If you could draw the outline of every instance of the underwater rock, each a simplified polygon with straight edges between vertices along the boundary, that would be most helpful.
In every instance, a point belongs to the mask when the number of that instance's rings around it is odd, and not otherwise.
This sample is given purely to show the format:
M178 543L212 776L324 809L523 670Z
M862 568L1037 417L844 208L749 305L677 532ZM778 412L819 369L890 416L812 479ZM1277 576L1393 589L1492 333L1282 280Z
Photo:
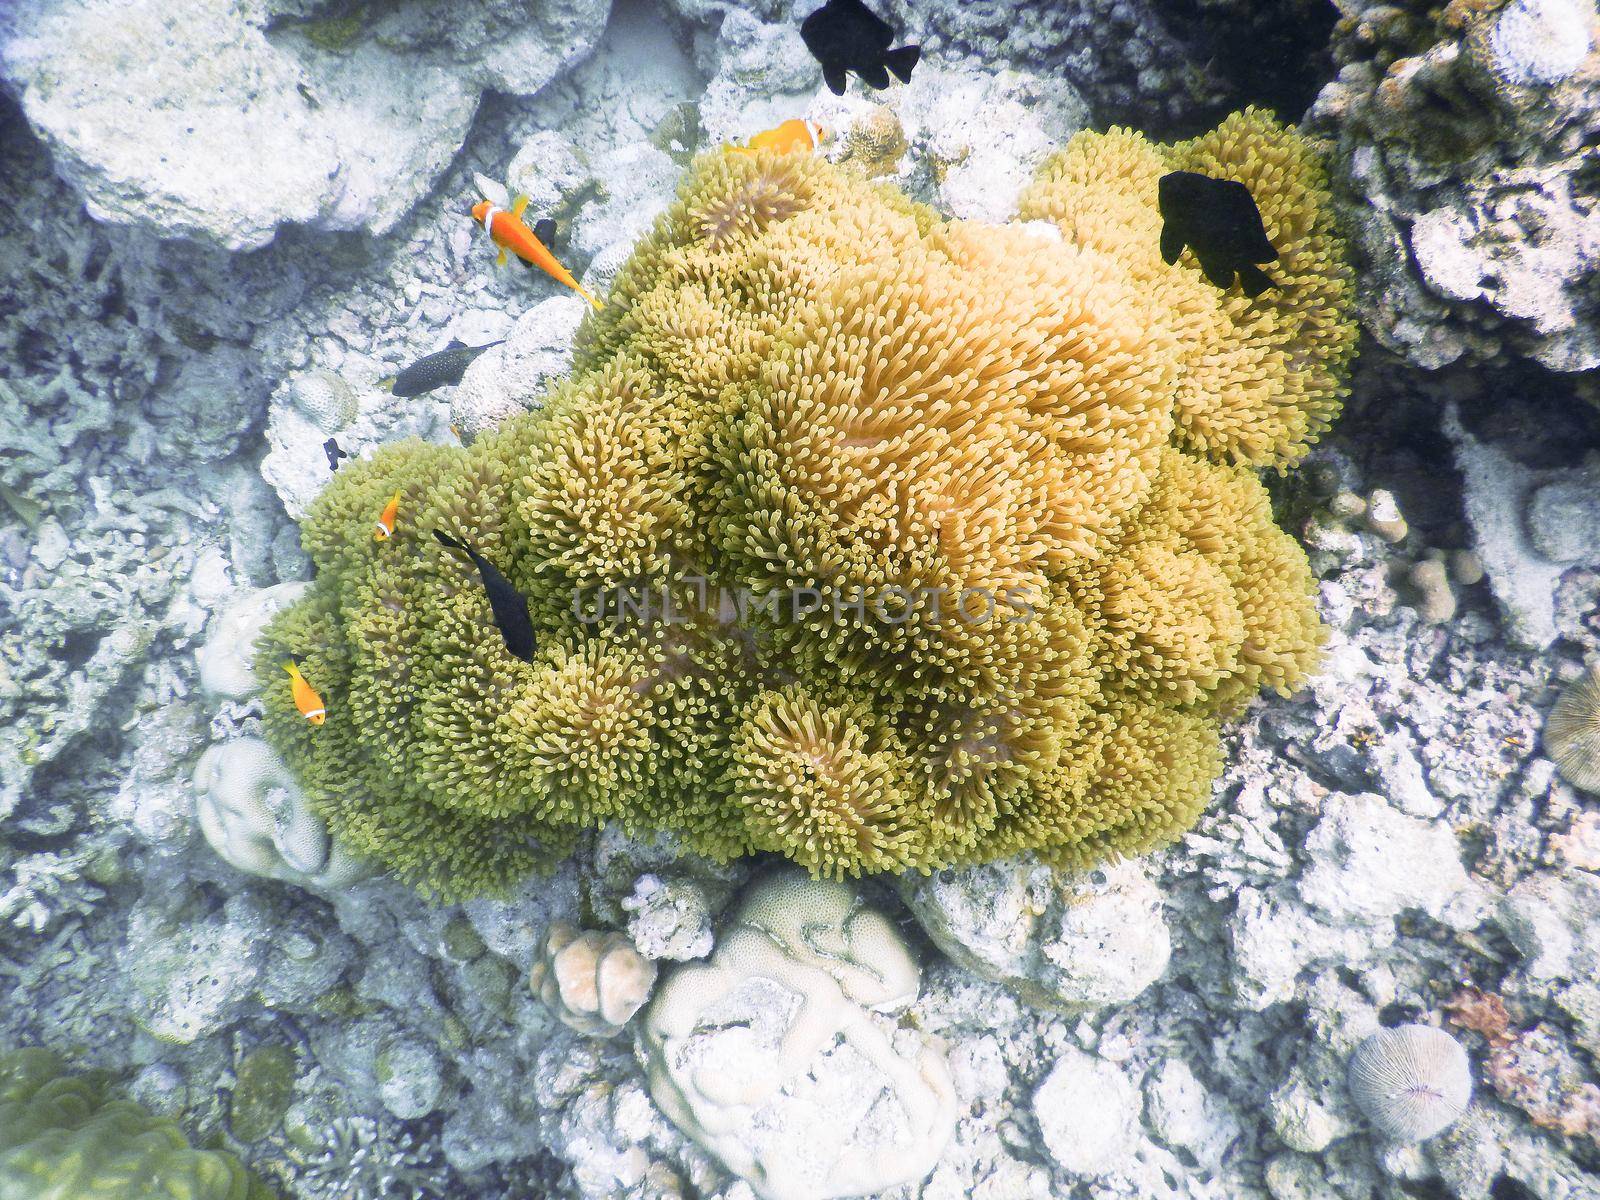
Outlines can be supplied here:
M246 737L212 746L201 756L194 773L198 822L206 839L216 853L241 871L313 888L340 890L370 875L372 871L331 840L323 822L314 814L284 761L263 740Z
M931 1043L874 1015L902 1009L917 997L920 973L892 924L846 885L810 879L788 868L754 884L724 929L709 963L680 965L664 978L647 1012L641 1034L652 1098L675 1124L767 1200L813 1200L869 1194L923 1178L934 1167L955 1123L955 1097L948 1067Z
M694 881L678 875L661 876L647 872L637 877L632 894L620 901L628 915L628 936L640 953L649 959L685 960L705 957L713 950L712 910L705 889Z
M466 441L496 428L507 416L536 407L548 390L567 375L571 366L573 340L588 306L576 296L557 296L539 302L516 320L501 346L488 350L471 364L449 397L450 422Z
M1300 897L1325 920L1338 924L1369 924L1391 920L1407 909L1419 910L1449 923L1452 917L1469 928L1476 923L1471 899L1471 882L1461 863L1455 836L1447 824L1411 818L1388 806L1379 795L1366 795L1330 797L1321 822L1306 836L1305 851L1310 865L1299 881Z
M255 640L275 613L299 599L309 585L301 582L290 582L248 592L235 601L216 618L211 634L195 655L201 687L211 695L240 700L255 693L257 684L254 668Z
M1138 1092L1122 1070L1112 1063L1071 1049L1057 1058L1033 1095L1032 1108L1046 1152L1058 1169L1071 1176L1094 1176L1108 1172L1130 1158L1137 1140Z
M1026 1004L1073 1013L1130 1001L1162 975L1171 953L1170 937L1162 916L1162 896L1135 860L1084 872L1058 872L1025 857L985 865L901 877L903 898L936 945L964 968L1008 987Z
M1540 872L1521 880L1500 902L1494 919L1521 956L1520 970L1537 990L1557 980L1589 980L1600 970L1600 879L1582 870L1564 873Z
M1498 445L1478 438L1464 426L1453 404L1443 414L1441 427L1453 446L1455 462L1463 477L1462 506L1473 536L1473 547L1513 641L1533 649L1546 649L1556 638L1555 593L1563 575L1574 566L1600 564L1600 540L1584 543L1576 538L1586 523L1600 519L1591 495L1600 482L1600 462L1593 458L1580 467L1537 469L1523 465Z
M274 489L289 515L298 520L333 476L323 445L329 438L318 414L308 414L303 400L305 375L322 376L318 369L288 378L273 392L268 409L266 439L269 447L260 464L261 477ZM349 470L353 460L369 454L379 445L411 437L439 443L456 440L449 431L450 409L438 395L417 397L398 404L390 394L375 387L353 389L357 407L356 414L335 437L338 445L350 458L341 461L339 470Z
M460 146L484 89L524 95L538 91L590 53L610 11L610 0L570 0L556 7L524 0L439 10L425 3L406 3L344 16L310 16L296 6L203 0L175 7L158 0L24 0L0 18L0 71L20 94L27 118L53 151L56 168L73 184L97 219L140 226L160 237L202 237L234 250L260 247L287 221L329 229L389 230L423 196Z
M578 1033L611 1036L621 1032L648 999L656 978L656 964L641 956L625 934L579 929L565 922L555 922L547 932L543 957L531 968L530 987L561 1022Z
M1513 0L1505 4L1432 5L1424 0L1349 0L1334 38L1339 77L1323 89L1307 120L1337 139L1336 188L1366 268L1361 272L1362 318L1379 342L1429 370L1459 359L1492 360L1509 353L1528 355L1552 370L1574 372L1600 366L1600 306L1587 282L1600 265L1600 247L1587 172L1600 126L1600 52L1595 47L1600 26L1593 0Z

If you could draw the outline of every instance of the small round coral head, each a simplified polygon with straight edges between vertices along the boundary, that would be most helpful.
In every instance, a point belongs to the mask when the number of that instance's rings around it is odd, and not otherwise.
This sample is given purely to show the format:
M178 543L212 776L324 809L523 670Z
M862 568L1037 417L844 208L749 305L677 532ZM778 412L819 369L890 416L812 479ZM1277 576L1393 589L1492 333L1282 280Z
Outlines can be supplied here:
M291 679L291 694L298 711L314 726L320 726L326 721L326 707L320 695L307 681L296 663L288 661L283 664Z
M401 492L397 491L391 497L374 524L373 537L375 541L385 541L392 537L396 525Z

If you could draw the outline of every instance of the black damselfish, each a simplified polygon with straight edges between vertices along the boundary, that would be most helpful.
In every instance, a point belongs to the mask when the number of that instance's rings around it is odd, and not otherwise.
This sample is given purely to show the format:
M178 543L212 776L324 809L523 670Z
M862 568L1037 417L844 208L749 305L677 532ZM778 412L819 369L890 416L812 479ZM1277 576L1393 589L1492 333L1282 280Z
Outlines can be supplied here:
M1159 248L1166 263L1174 264L1186 246L1192 248L1207 279L1222 290L1233 286L1236 274L1246 295L1253 298L1275 284L1255 263L1276 261L1279 255L1267 235L1258 206L1247 186L1236 181L1217 179L1193 172L1179 171L1161 176L1158 186L1158 204L1163 223Z
M913 69L920 57L920 47L916 45L888 48L895 37L893 28L866 7L862 0L830 0L806 17L799 30L803 41L822 67L826 84L835 95L844 95L849 71L853 71L870 87L880 90L889 87L889 72L908 84Z
M401 371L387 382L388 389L395 395L408 398L428 393L440 387L459 384L467 367L486 350L502 343L498 341L475 347L467 346L458 340L452 340L445 349L426 356Z
M531 662L536 649L535 636L527 601L494 564L477 552L471 545L435 529L432 534L442 544L466 555L477 569L488 597L494 619L509 653L526 662Z
M324 442L323 447L328 462L330 473L337 470L341 459L351 456L339 446L335 438L331 437Z

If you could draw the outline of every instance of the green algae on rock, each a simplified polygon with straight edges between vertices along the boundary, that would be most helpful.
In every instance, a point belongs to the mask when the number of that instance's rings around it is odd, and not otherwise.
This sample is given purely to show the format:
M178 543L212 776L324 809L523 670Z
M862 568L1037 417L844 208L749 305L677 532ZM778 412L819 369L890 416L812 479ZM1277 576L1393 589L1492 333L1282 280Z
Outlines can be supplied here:
M574 375L536 412L514 416L468 449L403 443L341 469L310 510L301 534L318 572L310 594L270 625L258 656L268 732L336 837L420 889L452 898L502 888L598 823L671 831L714 858L771 850L827 877L979 862L1027 849L1072 866L1142 851L1183 833L1202 809L1219 766L1219 725L1264 687L1287 693L1313 666L1321 639L1304 553L1279 529L1254 468L1292 464L1335 416L1354 339L1348 275L1310 148L1257 112L1245 112L1203 138L1165 149L1124 131L1075 137L1023 199L1027 227L959 223L807 155L703 155L580 335ZM1253 188L1281 257L1273 291L1255 301L1207 285L1191 261L1160 261L1154 178L1176 166L1235 178ZM434 543L433 529L469 539L528 596L539 645L531 664L507 655L476 581ZM326 725L312 729L290 705L277 662L297 659L330 706ZM389 543L370 539L373 515L398 488L405 520Z

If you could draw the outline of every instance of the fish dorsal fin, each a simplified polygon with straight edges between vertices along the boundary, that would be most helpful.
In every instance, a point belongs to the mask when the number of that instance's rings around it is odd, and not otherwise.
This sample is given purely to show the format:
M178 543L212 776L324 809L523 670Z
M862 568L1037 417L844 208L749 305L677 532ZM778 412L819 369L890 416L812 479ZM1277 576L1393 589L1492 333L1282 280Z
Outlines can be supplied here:
M510 207L510 200L507 190L504 185L481 174L475 172L473 176L474 183L482 197L498 208L505 209Z
M446 351L451 351L465 348L466 344L461 339L452 337L446 347Z
M518 194L514 199L512 203L511 210L513 216L520 220L529 202L529 197L525 194Z

